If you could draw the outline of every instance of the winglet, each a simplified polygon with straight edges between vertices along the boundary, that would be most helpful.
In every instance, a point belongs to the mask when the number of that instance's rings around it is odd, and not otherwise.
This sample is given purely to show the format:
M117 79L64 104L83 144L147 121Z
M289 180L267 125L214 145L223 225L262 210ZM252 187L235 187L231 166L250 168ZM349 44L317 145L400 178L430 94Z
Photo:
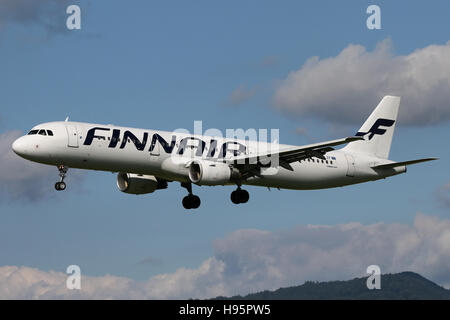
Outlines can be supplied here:
M67 116L65 120L65 122L68 122L69 118L69 116Z

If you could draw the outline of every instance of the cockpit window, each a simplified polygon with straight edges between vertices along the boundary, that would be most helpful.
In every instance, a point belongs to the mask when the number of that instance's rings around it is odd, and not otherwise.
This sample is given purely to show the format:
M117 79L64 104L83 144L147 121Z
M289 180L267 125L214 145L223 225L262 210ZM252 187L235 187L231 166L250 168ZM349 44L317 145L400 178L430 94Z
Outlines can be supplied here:
M37 130L32 130L27 134L30 135L35 135L37 134L46 136L46 135L50 136L54 136L53 131L51 130L39 129L35 129Z

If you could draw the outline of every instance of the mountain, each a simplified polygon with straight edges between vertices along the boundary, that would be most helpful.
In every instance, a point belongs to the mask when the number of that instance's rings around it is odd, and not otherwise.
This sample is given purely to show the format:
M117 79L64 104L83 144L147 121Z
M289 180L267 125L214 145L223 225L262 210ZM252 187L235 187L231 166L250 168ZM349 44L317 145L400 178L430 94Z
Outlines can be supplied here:
M350 299L369 300L431 300L450 300L450 291L440 286L416 273L410 272L401 272L403 273L381 275L381 290L369 290L366 285L367 278L356 278L352 280L345 281L315 282L308 281L302 285L293 287L283 288L273 291L265 291L244 296L222 297L218 297L215 299L252 300L344 300Z

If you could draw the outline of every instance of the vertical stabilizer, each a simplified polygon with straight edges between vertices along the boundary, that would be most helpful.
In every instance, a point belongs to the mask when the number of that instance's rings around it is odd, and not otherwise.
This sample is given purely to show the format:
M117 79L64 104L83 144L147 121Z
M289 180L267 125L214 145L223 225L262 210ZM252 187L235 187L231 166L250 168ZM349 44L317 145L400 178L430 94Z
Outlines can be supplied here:
M344 149L346 151L373 155L380 158L387 159L389 155L391 144L396 122L401 98L394 96L385 96L378 105L356 134L356 136L363 136L365 140L363 141L355 141L348 144Z

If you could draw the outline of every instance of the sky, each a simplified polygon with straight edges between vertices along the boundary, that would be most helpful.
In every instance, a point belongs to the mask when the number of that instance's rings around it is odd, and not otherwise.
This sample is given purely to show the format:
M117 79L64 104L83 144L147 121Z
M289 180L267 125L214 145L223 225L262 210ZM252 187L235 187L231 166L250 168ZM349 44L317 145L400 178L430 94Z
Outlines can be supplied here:
M383 273L414 271L450 289L450 176L448 168L450 152L446 145L450 132L450 41L449 1L394 1L220 1L2 0L0 8L0 298L153 298L206 298L222 295L233 295L302 284L306 281L345 280L365 275L367 265L378 264ZM295 191L247 187L251 197L247 204L236 206L229 199L233 187L193 187L202 200L200 209L185 211L180 203L187 191L174 182L167 189L139 197L122 193L116 187L116 174L69 169L66 192L53 190L58 177L56 168L24 161L11 151L12 142L38 123L63 120L69 115L70 120L163 130L193 129L195 119L203 121L203 128L280 129L280 143L300 145L353 135L384 95L402 95L402 104L389 158L398 161L434 156L440 160L409 167L407 174L373 182L329 190ZM65 286L69 264L81 266L82 290L68 290ZM66 29L66 8L74 3L81 8L81 30ZM368 30L366 7L374 4L381 8L381 30Z

